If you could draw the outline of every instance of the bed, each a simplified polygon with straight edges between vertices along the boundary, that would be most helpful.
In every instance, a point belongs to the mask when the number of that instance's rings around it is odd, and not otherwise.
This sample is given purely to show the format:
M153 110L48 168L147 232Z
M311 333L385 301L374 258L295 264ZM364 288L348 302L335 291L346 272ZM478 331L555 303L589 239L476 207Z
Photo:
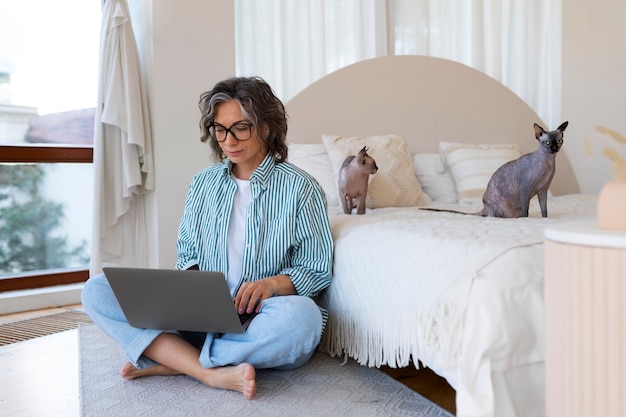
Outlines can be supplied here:
M289 160L314 176L326 191L335 249L332 284L319 301L331 315L319 348L333 356L348 356L369 367L427 366L446 379L456 391L457 416L543 416L545 403L543 274L544 270L543 229L548 225L563 221L588 220L596 216L597 196L581 194L566 154L568 136L557 158L557 171L550 188L547 219L541 217L536 197L532 202L528 219L500 219L424 210L428 206L457 209L469 213L481 210L481 195L492 172L505 161L536 149L533 126L534 122L551 131L557 126L546 126L526 103L497 81L465 65L438 58L419 56L395 56L366 60L341 69L313 83L286 104L289 120ZM354 154L364 145L376 160L380 170L369 178L368 209L364 215L346 215L341 211L336 186L337 171L345 155Z

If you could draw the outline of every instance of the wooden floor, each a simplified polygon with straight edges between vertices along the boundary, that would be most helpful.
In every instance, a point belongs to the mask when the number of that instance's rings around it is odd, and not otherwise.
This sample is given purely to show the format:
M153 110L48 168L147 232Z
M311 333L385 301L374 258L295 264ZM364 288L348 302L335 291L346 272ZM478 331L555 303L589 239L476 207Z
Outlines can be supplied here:
M0 347L0 415L4 417L29 417L33 416L60 417L71 417L79 415L78 386L78 356L77 329L62 332ZM427 369L417 370L413 367L398 369L383 367L382 371L449 411L455 414L455 393L445 380ZM81 307L81 305L0 316L0 324L32 318Z
M456 414L455 397L455 391L447 382L447 381L427 368L415 369L414 365L404 368L394 369L384 366L380 368L390 376L408 386L408 387L434 402L451 413Z

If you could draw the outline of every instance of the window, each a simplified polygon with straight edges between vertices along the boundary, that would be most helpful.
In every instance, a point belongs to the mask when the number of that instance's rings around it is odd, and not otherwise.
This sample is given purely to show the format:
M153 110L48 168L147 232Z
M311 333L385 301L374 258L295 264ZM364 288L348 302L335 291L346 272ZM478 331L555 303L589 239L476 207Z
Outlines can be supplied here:
M94 108L97 98L101 0L0 0L0 291L29 288L82 281L88 276L92 216L92 147Z

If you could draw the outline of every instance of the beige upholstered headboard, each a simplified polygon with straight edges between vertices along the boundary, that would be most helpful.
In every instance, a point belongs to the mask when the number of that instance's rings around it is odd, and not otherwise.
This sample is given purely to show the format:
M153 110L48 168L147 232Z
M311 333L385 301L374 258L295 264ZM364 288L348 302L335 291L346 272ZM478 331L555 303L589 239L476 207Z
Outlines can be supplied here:
M486 143L517 143L525 153L537 149L537 142L534 136L533 123L537 123L549 131L558 126L546 126L526 103L504 85L481 72L457 62L427 56L388 56L359 62L334 72L315 82L286 103L289 120L288 142L293 143L321 143L321 135L362 136L396 134L404 137L412 153L437 152L439 141L481 144ZM571 165L562 151L557 157L557 170L551 189L556 196L580 192Z

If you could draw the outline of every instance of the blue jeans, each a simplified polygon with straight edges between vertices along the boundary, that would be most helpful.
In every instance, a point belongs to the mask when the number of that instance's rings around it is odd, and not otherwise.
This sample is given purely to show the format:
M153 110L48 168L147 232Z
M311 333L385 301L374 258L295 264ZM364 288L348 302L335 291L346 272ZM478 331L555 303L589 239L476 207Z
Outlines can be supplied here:
M271 368L286 370L294 369L306 363L314 353L320 341L322 330L322 313L313 300L307 297L294 295L273 297L265 300L259 313L251 322L246 332L239 334L198 333L175 332L200 349L200 363L206 368L235 365L245 362L258 369ZM129 325L104 275L100 274L92 277L86 282L82 292L82 302L85 310L90 317L103 331L120 344L131 363L138 368L154 366L155 362L142 355L144 351L163 330L133 328Z

